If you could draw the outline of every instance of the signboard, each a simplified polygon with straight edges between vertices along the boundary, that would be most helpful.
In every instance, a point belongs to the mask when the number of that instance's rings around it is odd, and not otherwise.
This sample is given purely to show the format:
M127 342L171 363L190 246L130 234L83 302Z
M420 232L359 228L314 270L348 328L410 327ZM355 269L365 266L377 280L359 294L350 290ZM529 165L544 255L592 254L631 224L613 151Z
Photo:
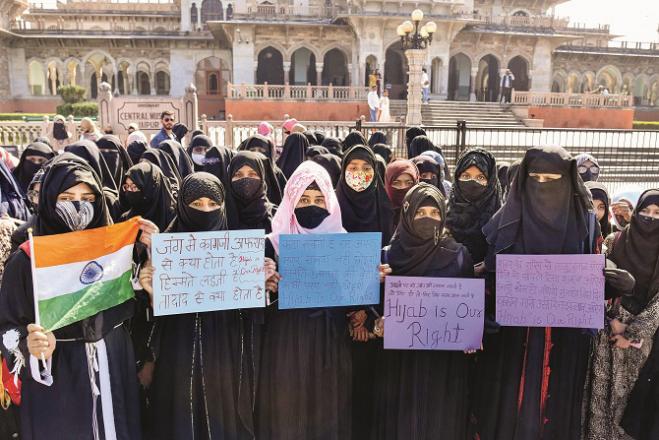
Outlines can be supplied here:
M147 98L140 101L128 100L122 103L117 109L117 122L125 131L131 123L137 123L141 131L150 132L161 130L160 116L163 111L168 110L172 111L177 122L181 121L180 104L180 100L176 100L176 104L171 101L166 101L161 99L157 101L151 101Z

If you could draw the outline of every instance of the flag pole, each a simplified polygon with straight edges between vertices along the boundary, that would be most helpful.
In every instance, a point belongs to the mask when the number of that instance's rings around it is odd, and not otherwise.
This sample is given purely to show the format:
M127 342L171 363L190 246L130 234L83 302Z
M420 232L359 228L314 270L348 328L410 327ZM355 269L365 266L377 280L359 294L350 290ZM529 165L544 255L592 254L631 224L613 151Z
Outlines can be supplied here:
M38 292L36 278L36 273L35 256L34 249L33 228L28 228L27 232L28 236L30 251L30 259L32 280L35 321L35 324L40 326L40 319L38 303ZM41 353L41 359L44 369L47 369L46 361L43 353Z

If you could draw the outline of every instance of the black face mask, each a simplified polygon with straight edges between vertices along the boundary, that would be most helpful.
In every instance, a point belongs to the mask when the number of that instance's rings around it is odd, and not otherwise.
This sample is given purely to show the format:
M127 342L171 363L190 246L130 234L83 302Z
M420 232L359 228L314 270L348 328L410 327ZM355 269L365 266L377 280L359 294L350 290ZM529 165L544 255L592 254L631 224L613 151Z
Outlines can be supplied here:
M584 173L580 173L581 178L584 182L593 181L597 181L599 174L600 173L594 173L589 170Z
M427 178L421 178L420 181L423 182L427 183L436 187L438 187L438 180L437 176L433 176L433 177L429 179Z
M486 191L487 190L487 186L482 185L477 182L473 180L467 181L458 181L457 183L459 186L461 191L464 195L469 201L475 201L481 198Z
M142 191L127 191L124 195L127 201L131 207L136 208L140 207L140 206L143 202L143 195Z
M639 221L638 222L639 229L641 229L642 233L647 236L655 234L659 231L659 219L658 219L640 214L638 216Z
M231 182L231 185L235 193L239 195L242 199L251 199L257 192L261 186L261 180L253 178L246 177Z
M313 229L317 227L321 224L323 220L329 216L329 212L325 209L315 205L312 205L307 207L301 208L296 208L294 212L298 222L301 226L307 229Z
M33 176L41 168L41 164L37 164L28 160L24 160L23 168L28 175Z
M221 215L221 210L217 209L209 212L199 210L189 207L185 210L187 211L188 220L191 224L187 225L194 230L190 232L194 232L213 230L213 229L217 223L218 219Z
M417 235L421 238L427 240L433 239L437 244L440 234L441 236L441 221L427 217L414 220L414 230Z

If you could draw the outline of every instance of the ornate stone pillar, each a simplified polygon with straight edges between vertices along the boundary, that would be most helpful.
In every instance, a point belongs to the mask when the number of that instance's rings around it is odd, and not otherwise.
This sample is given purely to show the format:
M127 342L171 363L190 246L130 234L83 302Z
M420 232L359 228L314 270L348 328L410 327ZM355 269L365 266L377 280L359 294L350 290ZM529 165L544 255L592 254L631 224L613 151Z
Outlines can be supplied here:
M324 63L316 63L315 67L316 71L316 84L317 86L321 86L322 84L322 75Z
M470 101L477 101L476 92L476 80L478 73L478 67L471 69L470 88Z
M288 84L289 83L291 63L290 61L283 61L284 79L284 84Z
M155 72L151 72L151 73L149 77L150 85L150 95L156 95L156 89Z
M405 52L407 57L409 69L409 80L407 90L407 117L406 122L408 126L416 125L420 125L422 122L421 108L422 104L422 69L425 59L425 50L421 49L410 49Z

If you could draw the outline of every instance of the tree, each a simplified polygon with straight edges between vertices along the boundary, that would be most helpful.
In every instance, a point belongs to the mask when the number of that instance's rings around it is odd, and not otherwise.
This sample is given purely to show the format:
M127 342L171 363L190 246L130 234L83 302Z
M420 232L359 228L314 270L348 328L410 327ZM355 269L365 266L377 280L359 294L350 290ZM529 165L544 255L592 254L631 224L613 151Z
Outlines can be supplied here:
M96 117L98 114L98 107L96 102L89 101L85 101L84 96L87 90L81 86L73 85L58 86L57 92L65 103L57 106L57 113L65 116L72 115L78 117Z

